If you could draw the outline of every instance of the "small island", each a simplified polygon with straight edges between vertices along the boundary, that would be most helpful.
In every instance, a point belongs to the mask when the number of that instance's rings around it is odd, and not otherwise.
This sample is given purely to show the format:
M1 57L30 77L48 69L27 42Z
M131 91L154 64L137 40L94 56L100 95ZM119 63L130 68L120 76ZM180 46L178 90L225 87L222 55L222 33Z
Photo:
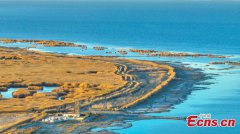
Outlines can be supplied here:
M107 122L111 121L118 122L117 117L128 117L135 120L161 118L166 119L182 120L185 118L171 117L160 117L144 116L139 113L144 113L151 112L151 108L155 111L161 112L169 110L175 104L181 103L192 90L194 85L209 78L199 69L190 68L180 63L177 64L166 62L143 60L137 60L125 57L130 56L134 53L140 56L151 57L191 57L195 58L199 57L216 58L225 59L225 56L209 54L163 52L152 50L126 49L122 48L120 49L97 46L90 47L69 42L46 40L27 40L1 39L2 47L0 47L0 66L2 71L0 71L0 132L9 133L25 133L38 131L45 124L60 124L66 127L64 122L75 121L76 125L71 125L72 127L60 130L66 132L70 132L79 127L85 128L81 132L89 132L93 128L97 126L102 127L108 126ZM78 47L80 52L85 51L89 48L91 52L97 51L98 52L102 51L104 55L88 55L84 56L42 52L29 48L36 48L40 46L47 47ZM17 48L10 45L20 43L29 44L24 48ZM160 107L153 107L151 106L156 100ZM105 118L106 113L109 118Z
M137 104L147 99L152 95L159 91L175 78L176 74L172 66L165 64L161 64L149 61L142 61L130 59L121 59L113 57L89 56L71 56L60 54L53 54L33 51L25 49L0 47L0 65L1 69L0 76L0 92L7 92L11 88L17 88L12 94L12 98L5 98L1 95L0 103L1 131L2 132L22 123L38 121L47 116L49 111L56 113L60 109L67 111L73 111L76 103L77 102L83 111L95 110L96 111L121 111ZM49 92L37 92L45 89L42 87L57 87ZM14 116L9 119L9 114ZM7 122L2 122L3 120L7 120Z

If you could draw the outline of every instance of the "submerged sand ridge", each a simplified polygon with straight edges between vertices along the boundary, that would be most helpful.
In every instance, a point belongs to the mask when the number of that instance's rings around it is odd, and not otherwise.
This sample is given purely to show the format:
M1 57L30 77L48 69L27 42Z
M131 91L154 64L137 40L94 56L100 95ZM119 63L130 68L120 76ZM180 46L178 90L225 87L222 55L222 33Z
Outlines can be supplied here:
M128 60L106 57L95 57L69 56L57 54L53 54L24 50L26 49L10 48L1 47L0 50L0 64L1 68L0 75L0 85L1 89L6 91L8 88L13 87L23 88L13 93L16 98L0 100L0 112L34 111L43 110L49 108L53 108L67 104L73 103L78 98L82 103L82 107L101 110L115 110L124 109L134 105L150 97L151 95L159 90L175 77L175 73L173 68L167 65L160 65L153 62L132 60ZM35 89L40 90L42 86L56 86L56 85L60 87L48 93L36 93ZM57 100L60 95L64 100Z

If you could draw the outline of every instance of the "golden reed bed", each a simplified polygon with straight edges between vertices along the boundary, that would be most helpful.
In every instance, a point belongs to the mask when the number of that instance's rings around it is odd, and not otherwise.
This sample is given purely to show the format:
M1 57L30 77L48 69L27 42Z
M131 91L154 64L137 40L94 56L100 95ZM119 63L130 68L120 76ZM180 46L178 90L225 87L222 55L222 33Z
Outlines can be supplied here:
M150 97L154 93L155 93L168 84L175 76L174 69L168 65L160 65L156 63L148 61L129 60L106 57L96 57L70 56L38 52L15 48L8 48L0 47L0 65L1 69L0 74L0 90L5 91L9 88L14 87L22 88L13 93L15 98L0 100L0 112L37 111L73 103L76 99L83 101L85 106L96 101L103 100L106 95L110 98L121 96L121 92L130 92L136 88L141 85L147 83L139 83L137 73L134 75L127 73L128 66L136 71L141 66L146 69L163 69L167 70L167 74L160 71L156 71L159 75L163 75L166 79L162 80L160 79L156 86L151 89L146 93L133 99L129 99L125 104L119 103L119 106L113 106L115 110L128 108ZM36 90L41 90L43 86L57 86L60 87L55 89L49 93L36 93ZM128 84L130 84L135 82L134 88L128 90ZM62 96L64 100L57 100L57 96ZM149 79L155 79L158 75L152 78L149 75Z
M1 120L9 121L6 123L2 122L1 124L0 132L4 131L16 125L27 122L34 122L47 115L44 112L37 114L36 111L40 112L49 109L55 109L67 105L72 105L77 100L82 101L81 106L86 107L98 108L98 110L121 110L133 106L146 99L166 86L175 76L174 68L168 65L153 63L155 62L124 59L120 59L112 57L75 56L70 56L59 54L54 54L32 51L25 49L0 47L0 92L8 91L9 88L20 88L12 94L14 98L5 99L0 95L0 114ZM38 93L37 90L43 90L43 86L57 86L58 88L46 93ZM132 97L126 95L141 91L144 90L143 94L138 94ZM120 99L115 101L115 98L119 98L123 97L124 102ZM60 95L64 100L57 100ZM106 103L96 104L99 102L108 102ZM9 116L13 116L10 121ZM149 80L144 83L145 79Z

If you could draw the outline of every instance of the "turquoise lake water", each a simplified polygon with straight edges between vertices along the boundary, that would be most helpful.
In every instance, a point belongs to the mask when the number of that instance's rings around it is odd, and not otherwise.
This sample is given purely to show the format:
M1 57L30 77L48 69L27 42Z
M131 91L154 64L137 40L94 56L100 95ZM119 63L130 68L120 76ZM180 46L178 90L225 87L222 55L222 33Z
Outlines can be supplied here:
M0 1L0 37L11 38L36 39L45 39L69 41L86 44L90 46L95 45L101 45L110 47L125 48L151 49L165 51L179 51L199 53L208 53L230 55L235 55L229 60L240 61L240 2L166 2L162 3L146 2L59 2L7 2ZM171 58L137 57L133 57L137 59L142 59L166 61L177 61L187 63L191 66L197 68L202 68L206 74L219 74L209 81L215 83L210 85L197 85L207 87L207 89L194 91L190 94L184 102L175 106L170 112L158 113L153 113L150 115L163 116L186 116L194 114L207 113L211 113L213 118L221 119L226 118L235 118L237 121L237 126L233 128L188 128L185 121L165 120L144 120L131 122L133 126L126 129L113 130L111 131L122 133L147 133L149 134L162 133L240 133L239 115L240 111L240 68L236 67L226 70L226 66L221 66L215 65L205 66L211 61L220 59L196 58ZM85 52L75 48L55 47L39 47L33 50L72 54L89 55L93 54L98 55L105 55L100 52L95 52L91 49ZM27 45L19 44L12 44L18 46L24 47ZM110 130L112 128L102 128Z
M9 88L7 92L1 92L1 93L4 99L5 98L12 98L12 93L18 89L19 88ZM50 92L54 89L58 87L45 87L44 85L43 90L36 91L39 92Z

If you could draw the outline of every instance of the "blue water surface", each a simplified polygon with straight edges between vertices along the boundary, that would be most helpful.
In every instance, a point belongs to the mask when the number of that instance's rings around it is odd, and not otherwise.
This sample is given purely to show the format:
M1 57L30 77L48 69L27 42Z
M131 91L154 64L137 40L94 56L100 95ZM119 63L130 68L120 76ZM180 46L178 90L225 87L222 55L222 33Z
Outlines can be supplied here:
M234 55L239 58L233 58L233 60L239 60L240 50L240 2L220 2L216 1L194 2L94 2L64 1L58 2L40 1L42 2L30 1L0 1L0 38L6 38L29 39L44 39L68 41L92 45L99 45L123 48L151 49L163 51L179 51L199 53L206 53L230 55ZM159 58L151 57L134 57L138 59L168 61L178 61L186 63L193 67L202 68L206 74L214 73L217 74L211 81L215 84L209 85L198 85L207 87L207 89L192 92L183 103L175 106L170 112L160 113L153 113L150 115L161 116L187 116L192 114L211 113L213 118L235 118L237 121L237 126L233 128L188 128L185 121L167 120L145 120L130 122L134 125L128 129L111 130L120 133L144 134L167 133L212 133L216 134L223 133L231 133L235 134L240 132L239 122L240 104L240 72L238 67L228 70L220 70L223 68L216 65L205 66L211 61L215 61L220 59L194 58L169 58L163 57ZM84 55L95 54L106 55L102 52L95 52L91 49L83 52L81 49L69 47L38 47L32 50L73 54L77 54ZM13 46L19 46L19 44L13 44ZM25 47L22 43L20 46Z
M239 54L240 44L240 2L151 2L107 2L65 1L31 1L20 2L12 1L0 1L0 37L11 38L38 39L47 39L80 42L100 44L115 46L163 50L209 53L230 54Z

